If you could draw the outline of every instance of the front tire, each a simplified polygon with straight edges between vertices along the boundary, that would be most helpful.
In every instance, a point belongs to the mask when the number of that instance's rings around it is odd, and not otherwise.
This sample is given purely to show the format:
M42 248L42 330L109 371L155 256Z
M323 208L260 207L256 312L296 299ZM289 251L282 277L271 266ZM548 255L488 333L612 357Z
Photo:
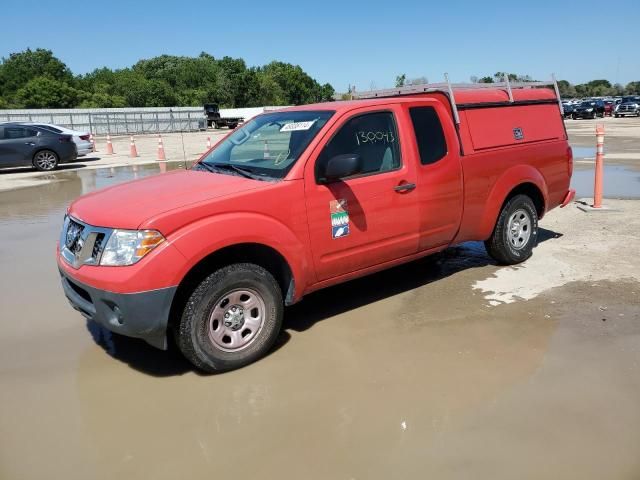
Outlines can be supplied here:
M33 160L33 166L39 171L50 171L54 170L58 166L59 160L58 155L54 152L50 150L41 150L34 155Z
M254 264L238 263L221 268L203 280L195 289L186 303L177 331L177 343L184 356L198 368L207 372L220 372L239 368L255 361L263 356L270 350L277 338L281 328L284 308L281 290L275 279L267 270Z
M520 263L531 257L533 247L537 244L538 226L538 215L534 204L530 197L520 194L508 200L501 211L492 234L485 244L488 254L499 263L505 265L511 265Z

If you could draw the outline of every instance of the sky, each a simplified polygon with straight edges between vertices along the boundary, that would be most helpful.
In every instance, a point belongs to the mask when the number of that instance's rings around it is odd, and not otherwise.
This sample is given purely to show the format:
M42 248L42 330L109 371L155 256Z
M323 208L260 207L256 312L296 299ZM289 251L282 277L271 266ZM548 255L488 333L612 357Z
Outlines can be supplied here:
M604 78L614 83L640 80L640 0L596 1L549 1L545 0L493 3L474 1L448 1L432 2L415 0L393 1L283 0L187 1L109 0L102 2L68 0L4 2L0 12L0 58L27 48L49 48L78 75L100 67L121 68L130 66L139 60L163 54L195 56L204 51L216 57L228 56L244 58L248 66L262 65L274 60L298 64L320 83L331 83L337 91L345 92L350 84L361 90L393 86L396 76L403 73L409 78L426 77L432 82L441 81L445 71L455 83L469 81L470 76L491 75L500 70L546 80L555 72L557 78L579 83Z

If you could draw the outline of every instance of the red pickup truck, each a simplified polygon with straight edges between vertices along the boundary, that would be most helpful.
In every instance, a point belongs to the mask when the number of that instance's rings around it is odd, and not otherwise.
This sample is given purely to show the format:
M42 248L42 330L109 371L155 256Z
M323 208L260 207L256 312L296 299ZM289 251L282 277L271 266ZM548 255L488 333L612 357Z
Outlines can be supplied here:
M166 349L170 333L187 359L204 371L223 371L246 365L267 353L280 332L285 305L291 305L310 292L425 256L465 241L485 241L487 252L500 264L514 264L527 260L536 244L538 221L549 209L569 203L575 193L569 189L573 161L557 97L551 88L457 88L453 90L426 88L420 93L300 106L262 114L224 138L189 170L171 172L111 187L80 197L67 210L57 254L63 289L73 307L115 333L141 338L156 347Z

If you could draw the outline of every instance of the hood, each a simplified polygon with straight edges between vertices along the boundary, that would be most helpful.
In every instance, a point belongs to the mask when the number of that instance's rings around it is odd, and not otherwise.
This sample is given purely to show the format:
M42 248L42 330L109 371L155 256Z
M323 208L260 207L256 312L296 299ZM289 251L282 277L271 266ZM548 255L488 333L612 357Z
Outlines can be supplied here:
M124 183L93 192L79 198L70 205L69 214L78 219L93 226L129 229L136 229L143 222L162 213L192 204L216 198L264 187L270 183L242 177L201 171L179 170Z

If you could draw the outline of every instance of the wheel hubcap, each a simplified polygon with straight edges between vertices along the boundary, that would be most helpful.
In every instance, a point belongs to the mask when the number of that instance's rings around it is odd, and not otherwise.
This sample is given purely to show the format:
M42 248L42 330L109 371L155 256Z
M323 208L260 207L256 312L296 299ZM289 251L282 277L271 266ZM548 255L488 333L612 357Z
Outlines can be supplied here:
M514 249L519 250L526 246L531 236L532 224L531 218L526 210L520 209L511 215L508 225L507 232L509 242Z
M55 167L56 159L52 153L48 152L40 152L36 158L36 162L37 166L44 170L49 170Z
M208 324L208 337L214 347L230 352L241 350L249 346L256 338L263 326L266 314L265 304L260 294L251 289L239 289L228 292L219 298L210 316Z

